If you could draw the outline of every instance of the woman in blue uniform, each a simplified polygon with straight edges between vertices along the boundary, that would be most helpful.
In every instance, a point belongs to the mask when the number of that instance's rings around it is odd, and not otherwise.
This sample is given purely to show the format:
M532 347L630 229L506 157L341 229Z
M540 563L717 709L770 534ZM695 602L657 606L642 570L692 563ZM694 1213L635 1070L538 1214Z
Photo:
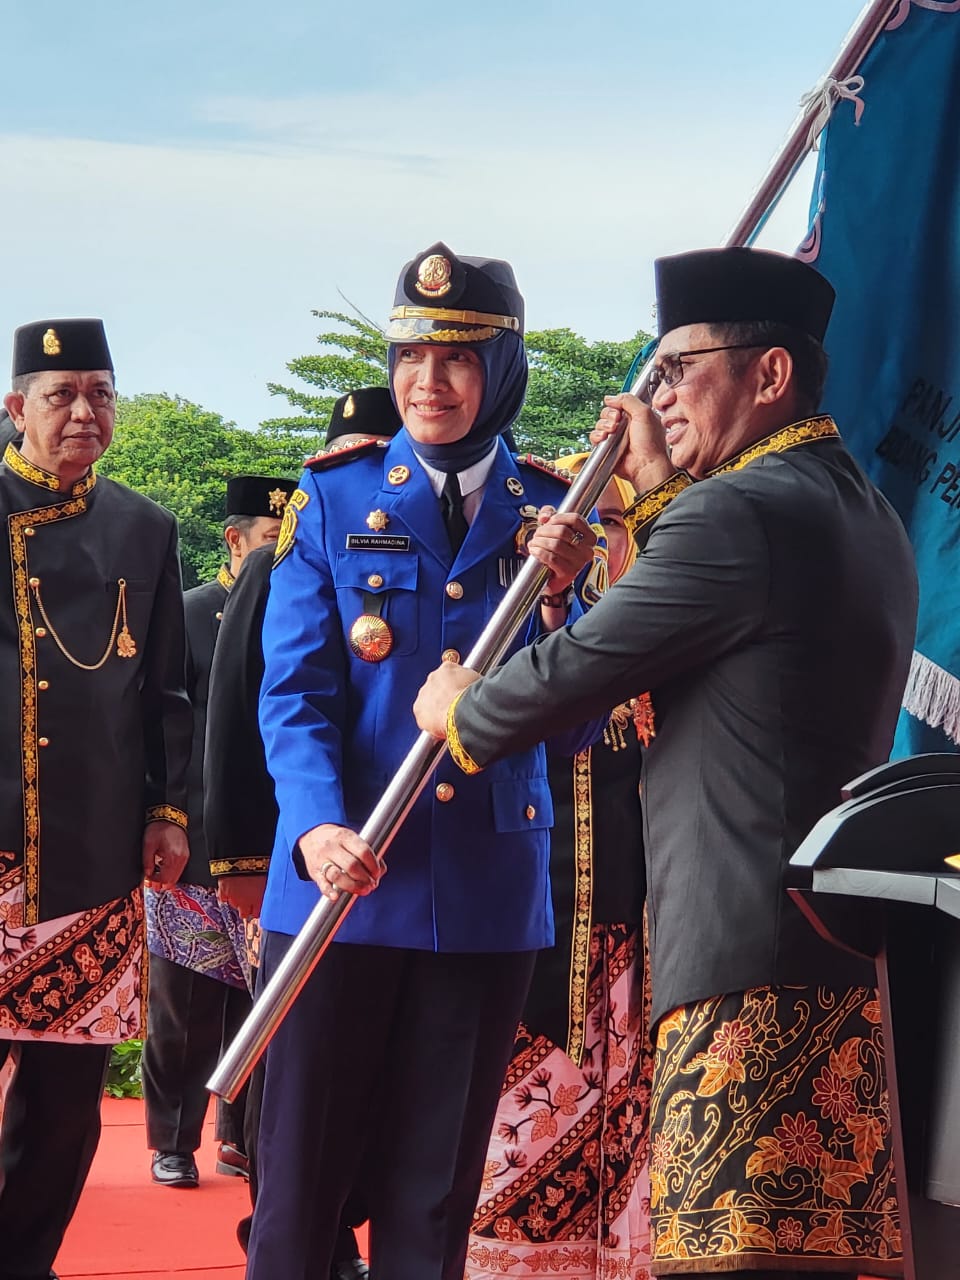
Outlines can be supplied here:
M401 274L388 332L392 392L405 426L391 443L367 442L313 461L286 511L265 620L261 728L281 814L262 914L264 977L269 978L319 896L361 895L268 1050L260 1141L261 1185L249 1248L248 1280L326 1276L345 1197L361 1186L370 1211L373 1280L460 1280L489 1132L536 952L553 941L547 842L553 815L542 746L517 754L475 780L444 760L391 845L387 878L357 833L417 737L411 695L439 659L456 662L469 651L529 549L551 572L526 639L568 621L571 582L591 558L595 536L580 516L553 514L565 484L547 464L517 463L498 437L518 415L526 386L522 300L507 262L458 256L439 243L410 261Z

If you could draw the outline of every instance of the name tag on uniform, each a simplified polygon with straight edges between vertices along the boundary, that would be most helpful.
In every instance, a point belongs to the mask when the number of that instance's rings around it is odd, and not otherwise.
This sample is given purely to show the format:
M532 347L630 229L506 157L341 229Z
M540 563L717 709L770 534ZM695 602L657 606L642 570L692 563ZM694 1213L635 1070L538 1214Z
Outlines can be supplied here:
M407 535L377 534L347 534L346 539L346 550L406 551L410 549L411 538Z

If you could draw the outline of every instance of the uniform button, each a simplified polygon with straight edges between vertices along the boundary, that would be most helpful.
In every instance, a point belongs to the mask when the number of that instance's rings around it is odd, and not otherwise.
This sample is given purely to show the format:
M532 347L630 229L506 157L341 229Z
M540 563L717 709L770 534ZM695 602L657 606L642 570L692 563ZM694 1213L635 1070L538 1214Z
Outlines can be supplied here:
M218 611L214 614L217 621L222 620L223 616L222 611Z
M46 737L40 737L38 740L38 745L41 747L47 747L49 744L49 739Z
M384 580L381 575L375 573L370 575L367 580L368 584L371 588L378 588L382 586Z
M528 805L525 811L526 816L528 820L532 820L536 815L536 808L532 805Z
M34 588L40 585L40 579L37 577L31 577L29 580L29 585Z
M448 648L443 651L441 657L441 661L455 664L459 664L461 660L459 652L453 648Z
M447 596L454 600L460 600L463 596L464 590L461 584L456 581L451 581L446 584L445 589Z
M45 692L49 687L49 682L45 680L40 680L38 683L38 689Z
M435 793L437 800L443 803L449 802L455 796L455 790L452 784L446 783L442 783L437 785Z
M46 629L42 626L38 626L35 630L35 635L39 638L45 637L47 633Z
M29 526L24 528L24 534L27 536L32 536L35 534L35 530L33 526Z

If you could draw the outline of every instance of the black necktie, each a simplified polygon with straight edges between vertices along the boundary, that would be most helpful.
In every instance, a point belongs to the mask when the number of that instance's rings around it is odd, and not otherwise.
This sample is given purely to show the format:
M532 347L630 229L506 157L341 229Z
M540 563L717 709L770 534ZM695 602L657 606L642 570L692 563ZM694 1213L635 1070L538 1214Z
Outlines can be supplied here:
M457 474L449 471L446 476L440 498L441 510L453 554L455 558L468 531L468 524L464 514L463 499Z

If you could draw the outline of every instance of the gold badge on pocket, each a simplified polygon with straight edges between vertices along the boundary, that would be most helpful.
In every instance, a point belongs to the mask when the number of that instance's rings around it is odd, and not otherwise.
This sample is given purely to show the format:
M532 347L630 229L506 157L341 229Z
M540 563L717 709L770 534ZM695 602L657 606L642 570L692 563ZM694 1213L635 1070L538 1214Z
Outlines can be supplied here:
M377 663L383 661L392 651L394 640L392 630L382 618L374 614L362 614L351 625L348 636L350 648L356 657L366 662Z

